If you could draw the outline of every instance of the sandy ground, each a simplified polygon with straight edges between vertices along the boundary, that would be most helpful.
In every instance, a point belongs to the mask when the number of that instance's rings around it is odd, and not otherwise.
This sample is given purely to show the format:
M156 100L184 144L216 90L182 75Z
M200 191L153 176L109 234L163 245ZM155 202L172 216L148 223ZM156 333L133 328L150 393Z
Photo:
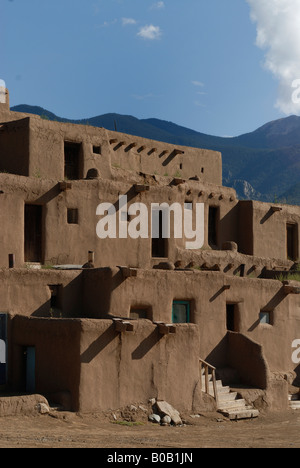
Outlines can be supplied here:
M186 448L300 448L300 413L291 411L283 414L262 415L257 419L249 421L231 422L221 419L218 414L207 415L194 419L187 417L185 426L177 427L163 427L144 421L126 425L127 423L114 422L102 416L81 416L70 413L58 413L50 415L42 415L10 417L0 418L0 448L148 448L164 449L171 448L175 449Z

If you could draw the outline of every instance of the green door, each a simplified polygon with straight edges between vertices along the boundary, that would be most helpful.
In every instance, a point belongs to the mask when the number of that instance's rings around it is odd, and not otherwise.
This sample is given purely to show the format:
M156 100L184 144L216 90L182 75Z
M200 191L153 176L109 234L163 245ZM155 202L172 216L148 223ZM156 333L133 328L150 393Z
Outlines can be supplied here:
M173 302L172 313L172 322L175 323L190 323L190 302L186 301L175 301Z

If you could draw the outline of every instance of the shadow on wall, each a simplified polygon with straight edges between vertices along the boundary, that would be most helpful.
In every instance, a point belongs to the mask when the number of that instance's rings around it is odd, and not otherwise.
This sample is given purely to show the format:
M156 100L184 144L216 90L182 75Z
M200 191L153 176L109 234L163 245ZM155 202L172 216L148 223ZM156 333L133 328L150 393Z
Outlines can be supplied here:
M283 300L287 298L287 295L283 286L274 296L264 307L262 310L265 311L275 310L276 308ZM259 317L252 325L247 331L252 332L260 323Z
M267 388L270 376L269 369L266 359L265 359L262 346L240 333L232 332L227 332L227 334L220 342L214 350L209 354L205 360L219 369L230 368L236 370L242 383L256 388L265 389ZM236 382L228 382L231 383L238 383Z
M45 290L48 288L49 299L32 313L32 317L47 318L77 318L84 317L84 306L82 293L83 278L81 274L66 285L61 284L58 279L54 282L49 276L49 284L42 284Z
M81 355L81 363L90 363L94 359L113 341L117 339L120 340L122 335L116 332L114 323L109 328L102 333ZM160 341L163 337L163 335L159 334L157 326L137 347L131 354L132 360L139 360L144 358Z

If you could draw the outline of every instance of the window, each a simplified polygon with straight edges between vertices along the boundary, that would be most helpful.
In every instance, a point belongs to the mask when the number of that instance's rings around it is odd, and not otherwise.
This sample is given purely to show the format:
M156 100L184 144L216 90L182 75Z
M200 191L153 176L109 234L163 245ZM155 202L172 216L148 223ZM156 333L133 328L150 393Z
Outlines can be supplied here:
M63 286L61 285L49 285L50 293L51 293L50 304L50 308L53 310L57 309L61 310L62 308L62 296Z
M190 323L190 315L191 311L190 302L188 301L175 301L173 302L172 313L172 322L175 323Z
M259 320L260 324L264 324L273 325L273 312L267 311L261 311L259 315Z
M239 309L238 304L232 303L227 303L226 306L226 325L227 331L238 332L240 331L240 320Z
M78 209L75 208L75 209L68 208L67 211L67 220L68 224L78 224L79 215L78 214Z
M96 154L101 154L101 146L95 146L94 144L93 149L93 153Z
M72 180L76 180L80 179L80 172L79 168L81 151L81 147L82 145L77 143L65 142L64 146L65 168L65 179Z
M296 224L287 224L286 227L287 248L287 258L291 260L296 261L298 258L298 225Z
M216 247L218 243L217 240L217 227L219 211L219 208L210 206L209 209L208 231L208 242L211 247Z
M135 307L131 308L130 313L130 318L134 320L147 319L149 319L150 313L151 312L149 308L150 307L146 307L140 306L142 307Z
M168 256L168 244L167 239L163 237L163 212L159 209L158 214L158 215L155 221L158 222L158 237L156 238L152 237L152 257L155 258L167 258ZM154 211L153 214L155 213Z

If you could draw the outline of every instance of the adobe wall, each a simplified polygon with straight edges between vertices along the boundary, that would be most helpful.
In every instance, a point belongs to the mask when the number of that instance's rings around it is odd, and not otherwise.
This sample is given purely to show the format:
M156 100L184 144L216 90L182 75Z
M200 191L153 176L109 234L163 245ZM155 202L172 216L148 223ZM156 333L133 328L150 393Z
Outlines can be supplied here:
M69 393L71 397L71 410L86 413L118 408L134 403L146 403L150 397L166 400L181 411L200 408L202 400L199 385L198 330L196 326L184 324L177 327L175 335L164 336L159 335L157 327L148 321L134 322L134 331L119 334L110 320L63 320L14 317L12 321L12 357L14 365L9 367L11 384L14 390L21 389L24 382L22 378L22 353L24 347L34 346L36 350L36 391L53 401Z
M244 253L247 253L251 255L275 258L287 259L287 241L286 224L294 224L298 225L298 255L299 257L300 235L300 207L296 206L264 203L256 201L239 201L241 214L240 221L240 238L243 238L243 229L245 229L244 238L242 244Z
M37 177L26 178L7 174L0 174L0 187L3 192L0 196L1 212L3 219L3 241L0 256L0 265L7 268L9 253L15 254L16 267L23 267L25 262L24 253L24 203L43 206L43 227L42 264L85 264L89 250L95 251L95 266L125 265L148 268L158 263L158 259L152 259L151 248L151 203L179 203L183 208L184 202L194 202L194 220L196 203L205 203L205 248L210 250L208 243L208 221L209 205L218 206L220 214L218 241L219 249L225 241L236 240L237 232L236 228L237 220L236 200L231 189L206 185L193 181L177 186L172 184L172 179L138 176L127 177L127 180L92 180L72 181L70 190L61 189L59 183ZM127 196L128 205L141 202L147 206L149 216L148 223L149 239L119 239L99 239L96 232L96 227L101 218L95 214L99 203L110 203L116 206L117 236L119 238L119 198L122 194ZM176 262L185 248L187 239L168 239L168 257L170 261ZM68 208L78 210L78 224L68 224L67 215ZM149 190L142 193L135 192L134 184L147 184Z
M4 270L3 268L0 272L0 312L15 315L43 317L76 317L80 317L83 313L82 307L83 301L81 288L82 286L81 275L81 271L29 270L25 269ZM63 287L63 292L60 310L51 309L51 292L49 286L58 285Z
M56 180L64 180L64 141L82 144L80 167L80 179L85 179L90 169L97 169L101 177L111 179L111 167L117 167L131 172L140 173L157 174L163 176L188 178L198 176L200 181L217 185L222 185L222 159L220 153L213 151L186 147L176 146L169 144L89 126L55 122L49 121L27 114L4 111L0 109L0 123L24 119L29 119L30 133L30 147L29 170L28 174L18 171L18 167L10 166L6 170L15 174L35 176ZM94 147L100 148L99 154L94 153ZM29 151L29 145L24 147Z
M200 181L217 185L222 185L222 160L221 153L214 151L188 147L176 146L166 143L129 135L115 132L108 131L108 137L111 144L111 162L113 166L137 173L142 172L149 174L155 174L163 176L187 178L198 176Z
M80 361L79 351L80 347L81 324L79 320L36 319L17 316L12 319L11 328L11 345L9 353L9 361L8 367L10 388L16 392L24 391L24 363L23 358L24 348L30 346L35 347L36 351L35 370L36 379L35 384L35 392L45 395L51 402L53 397L60 398L54 394L69 395L70 404L73 411L79 411Z
M110 321L82 320L81 351L80 409L84 412L91 412L100 409L113 409L137 402L147 402L149 398L156 398L166 400L180 411L193 409L200 406L201 400L201 393L199 387L199 339L197 326L185 324L176 326L176 335L159 335L157 327L146 320L133 322L135 331L119 334L114 331L114 327Z
M129 317L131 307L148 308L150 320L167 322L172 322L172 304L174 300L191 301L191 322L199 325L200 335L200 357L218 367L227 366L226 355L227 350L226 303L236 303L238 308L238 331L263 346L264 353L271 371L281 370L290 371L296 369L291 358L293 340L299 339L298 312L298 295L285 295L281 282L273 280L248 279L224 275L220 273L195 271L188 272L155 270L149 271L138 271L136 277L124 278L120 270L117 268L84 272L84 292L87 317L102 318L114 316ZM274 325L260 324L259 315L261 311L270 311Z
M29 168L29 126L30 118L25 118L19 120L0 124L0 172L20 174L27 177L30 173ZM0 118L1 120L1 113Z

